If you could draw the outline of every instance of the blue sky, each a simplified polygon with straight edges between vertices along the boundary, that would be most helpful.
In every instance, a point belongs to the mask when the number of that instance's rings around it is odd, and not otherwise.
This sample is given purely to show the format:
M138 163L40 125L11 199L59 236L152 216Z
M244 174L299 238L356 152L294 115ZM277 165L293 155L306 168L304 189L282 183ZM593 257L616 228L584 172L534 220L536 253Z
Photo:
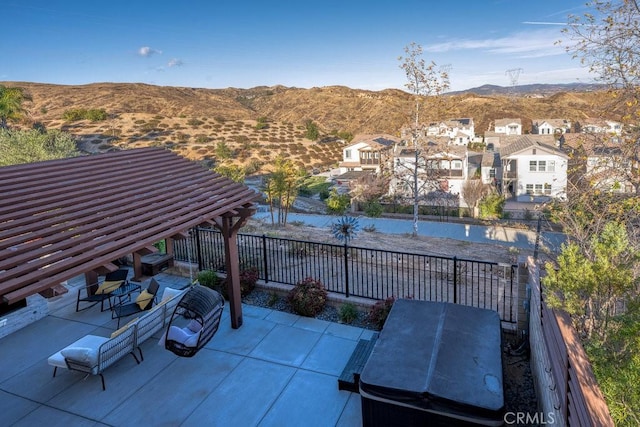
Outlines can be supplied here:
M449 68L452 91L488 84L510 86L516 73L518 84L588 82L592 80L586 69L554 42L564 37L560 31L569 14L584 14L584 0L452 0L435 2L431 0L401 0L381 2L340 0L272 1L212 0L173 2L41 0L5 0L2 8L3 36L0 40L0 81L23 81L74 85L98 82L139 82L157 85L216 88L282 85L303 88L338 85L371 90L391 88L405 89L406 78L397 58L404 54L404 47L414 42L424 46L424 59Z

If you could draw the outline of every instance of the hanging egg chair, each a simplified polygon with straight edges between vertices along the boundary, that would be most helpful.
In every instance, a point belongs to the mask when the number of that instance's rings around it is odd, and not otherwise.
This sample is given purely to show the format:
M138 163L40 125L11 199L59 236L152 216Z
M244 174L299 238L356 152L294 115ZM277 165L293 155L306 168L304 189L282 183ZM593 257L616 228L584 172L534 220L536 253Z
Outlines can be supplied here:
M174 311L168 325L165 342L165 348L180 357L192 357L211 340L218 329L222 312L224 307L224 300L220 293L201 285L194 285L181 299Z

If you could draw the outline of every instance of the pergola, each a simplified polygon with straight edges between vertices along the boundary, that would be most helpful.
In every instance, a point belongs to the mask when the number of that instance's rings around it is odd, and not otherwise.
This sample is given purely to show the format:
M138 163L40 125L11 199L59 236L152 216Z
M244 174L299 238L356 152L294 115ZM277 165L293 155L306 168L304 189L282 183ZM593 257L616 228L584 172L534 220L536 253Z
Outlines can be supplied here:
M258 195L251 189L213 172L168 150L156 148L142 148L57 160L10 166L0 168L0 295L0 303L13 304L29 296L55 287L67 280L83 273L88 280L96 280L97 276L118 268L114 261L133 254L135 277L141 277L141 257L158 251L152 244L166 239L168 251L173 250L172 240L186 238L191 228L201 225L212 225L220 229L224 237L232 326L236 328L242 325L237 240L237 231L255 211L254 202Z

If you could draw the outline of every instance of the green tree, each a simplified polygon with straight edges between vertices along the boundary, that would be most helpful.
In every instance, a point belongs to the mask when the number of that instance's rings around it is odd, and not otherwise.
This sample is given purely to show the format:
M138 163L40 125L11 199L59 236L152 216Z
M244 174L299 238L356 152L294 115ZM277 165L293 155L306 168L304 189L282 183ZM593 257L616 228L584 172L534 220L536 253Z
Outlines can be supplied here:
M268 128L268 118L263 116L259 117L258 116L257 122L255 127L257 131L258 130Z
M571 315L575 327L587 340L596 339L600 341L606 341L611 320L617 312L617 305L635 294L637 282L633 276L634 263L638 260L639 252L630 245L625 225L609 221L603 228L600 234L592 236L587 252L575 243L564 244L557 260L557 267L551 262L546 263L547 276L543 278L546 302L552 307L562 309Z
M585 347L593 366L600 387L607 399L609 409L616 426L625 426L634 427L640 425L640 374L640 305L637 299L627 304L627 312L613 319L609 329L607 341L593 340L587 343Z
M485 219L497 219L501 217L503 210L505 202L505 197L493 192L492 194L489 194L482 198L478 204L479 210L479 214L480 218Z
M275 160L275 168L273 173L267 179L263 191L265 192L267 201L269 203L272 223L275 224L286 225L288 213L294 202L304 178L305 174L304 170L297 168L294 162L279 155ZM277 218L273 214L277 209Z
M336 188L332 188L328 197L325 202L329 211L329 212L341 215L345 213L349 207L351 202L349 194L339 194Z
M225 141L219 141L216 145L215 151L216 155L216 157L220 160L226 160L231 158L233 154L232 150Z
M214 171L236 182L243 183L245 179L245 169L238 165L229 164L229 165L225 164L221 164L214 167Z
M572 322L583 338L583 344L591 362L599 385L606 398L610 412L617 426L637 426L640 420L640 389L636 386L640 380L640 299L638 295L638 280L636 272L638 263L638 251L628 239L627 228L623 223L607 222L600 233L591 237L588 245L573 243L564 245L556 263L546 262L547 275L543 280L545 297L549 305L567 311L571 316Z
M317 125L311 120L309 119L305 121L305 137L310 140L314 141L318 139L320 135L319 129Z
M25 101L31 101L32 99L30 95L22 88L16 87L7 87L3 85L0 85L0 129L8 129L8 120L19 120L27 113L23 105Z
M4 166L71 157L78 155L76 142L71 135L62 132L58 130L52 130L44 132L35 129L20 131L11 131L4 129L0 129L0 151L2 154L0 157L0 166Z

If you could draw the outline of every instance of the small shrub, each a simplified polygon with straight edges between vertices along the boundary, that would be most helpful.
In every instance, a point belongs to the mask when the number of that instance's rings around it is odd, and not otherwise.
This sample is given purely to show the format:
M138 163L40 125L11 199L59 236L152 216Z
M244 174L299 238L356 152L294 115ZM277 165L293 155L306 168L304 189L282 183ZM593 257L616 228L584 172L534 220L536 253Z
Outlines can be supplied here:
M272 307L278 302L279 298L278 294L274 291L271 291L268 298L267 305L270 307Z
M244 297L252 292L255 288L259 276L257 268L253 267L248 268L240 270L240 280L241 296Z
M340 319L342 323L350 324L356 319L358 315L358 311L356 307L353 303L345 303L340 307L339 314Z
M384 300L380 300L374 304L369 313L368 318L369 322L373 324L378 330L381 330L383 326L396 299L393 295Z
M193 127L197 127L203 124L204 124L204 122L198 119L194 118L187 120L187 124Z
M367 232L373 233L377 231L375 224L371 224L364 227L363 228L364 231Z
M365 214L369 217L371 217L376 218L381 216L383 212L383 210L382 206L378 200L370 200L365 203L364 210Z
M211 270L202 270L197 275L197 279L199 283L203 286L219 291L220 289L221 280L219 276L215 272Z
M315 317L324 309L328 294L322 283L318 280L308 277L297 283L295 287L288 293L287 300L295 312L300 315L310 317Z

